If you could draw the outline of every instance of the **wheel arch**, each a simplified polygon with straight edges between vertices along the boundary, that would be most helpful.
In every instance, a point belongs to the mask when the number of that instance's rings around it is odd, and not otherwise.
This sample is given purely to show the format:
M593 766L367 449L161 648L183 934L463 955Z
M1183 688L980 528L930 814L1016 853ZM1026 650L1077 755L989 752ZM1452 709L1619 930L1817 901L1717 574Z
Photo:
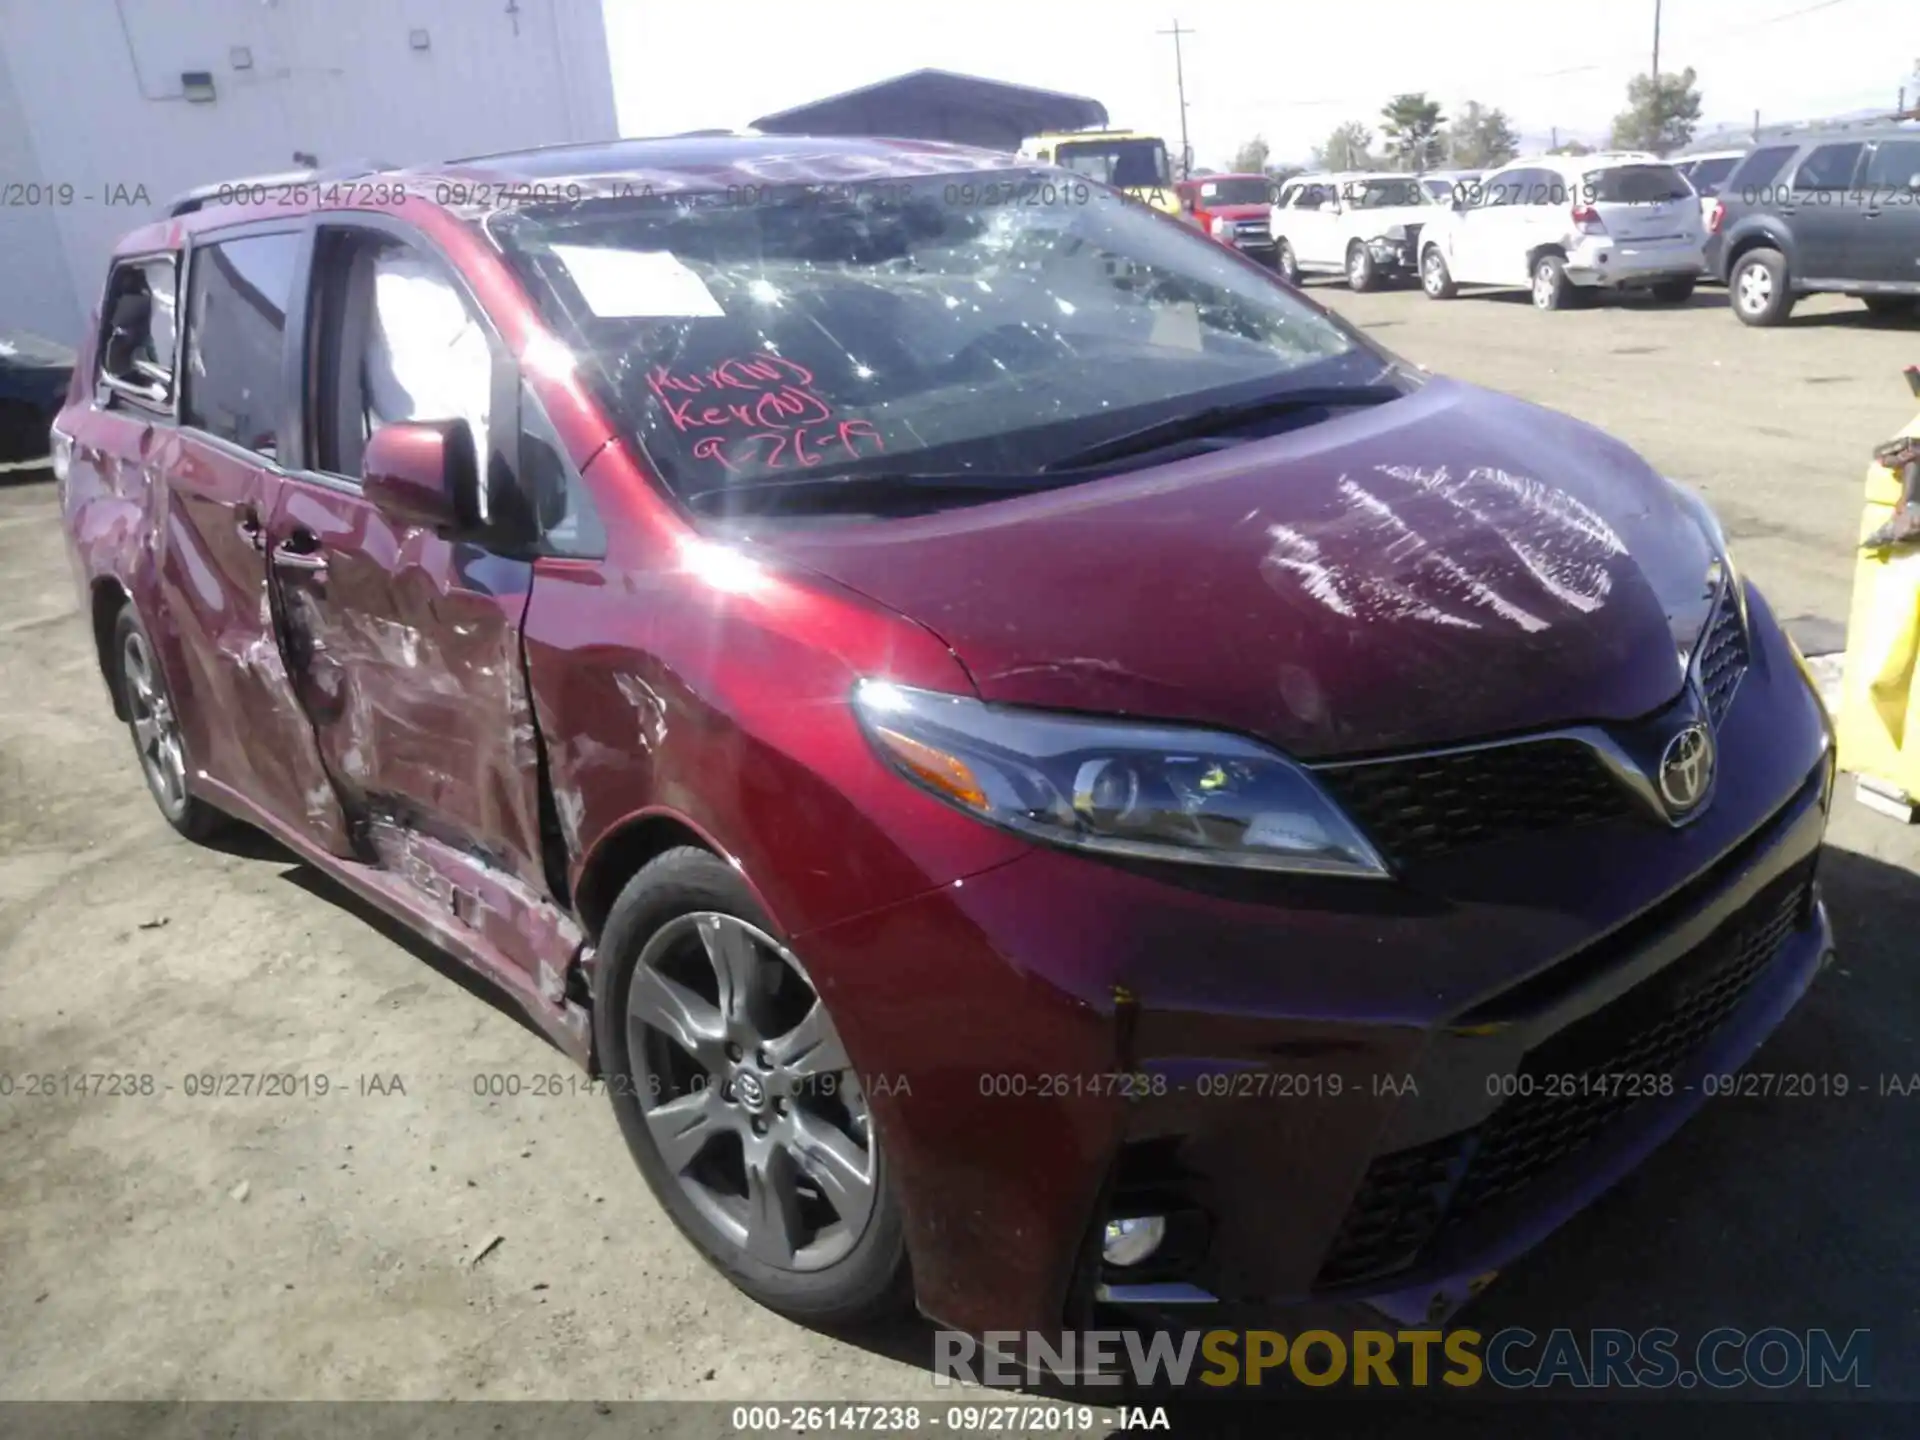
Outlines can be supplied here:
M628 881L653 859L674 849L688 847L705 850L734 867L769 916L775 914L760 890L729 851L683 814L658 808L626 817L613 825L586 850L572 887L574 915L587 934L597 941L615 901Z
M1755 249L1768 248L1779 252L1786 264L1787 276L1790 283L1794 269L1793 252L1785 234L1765 226L1756 226L1730 236L1726 246L1725 277L1730 281L1734 271L1742 260Z
M1530 282L1541 259L1551 256L1557 257L1564 262L1567 257L1566 247L1561 241L1550 241L1531 246L1526 254L1525 270Z

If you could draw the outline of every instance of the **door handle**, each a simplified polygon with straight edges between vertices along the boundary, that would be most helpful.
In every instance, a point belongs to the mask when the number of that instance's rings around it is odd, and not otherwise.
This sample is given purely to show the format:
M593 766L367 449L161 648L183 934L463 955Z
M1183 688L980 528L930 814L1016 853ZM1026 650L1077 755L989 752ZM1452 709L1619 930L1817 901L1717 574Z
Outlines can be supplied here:
M273 548L270 555L271 563L278 568L312 574L324 573L328 565L317 536L301 528Z

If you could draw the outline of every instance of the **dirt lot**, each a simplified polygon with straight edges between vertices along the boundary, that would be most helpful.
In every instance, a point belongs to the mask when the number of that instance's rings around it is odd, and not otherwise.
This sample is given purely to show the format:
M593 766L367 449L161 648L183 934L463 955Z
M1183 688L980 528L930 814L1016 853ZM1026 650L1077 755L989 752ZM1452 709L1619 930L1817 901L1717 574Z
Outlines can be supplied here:
M603 1098L526 1094L565 1063L430 952L352 907L326 882L263 845L201 850L174 839L155 812L105 700L43 478L0 477L0 1069L13 1091L0 1099L0 1398L952 1398L932 1385L922 1330L859 1346L804 1330L753 1306L709 1272L673 1232L632 1169ZM1739 327L1715 290L1681 312L1629 306L1542 316L1518 298L1431 303L1415 292L1359 296L1320 284L1313 291L1411 360L1567 410L1612 429L1716 501L1744 564L1813 648L1832 648L1846 605L1862 468L1869 448L1912 413L1897 369L1920 357L1920 328L1883 328L1849 302L1811 303L1778 332ZM1856 1092L1848 1099L1719 1100L1627 1184L1513 1270L1465 1317L1483 1328L1671 1325L1694 1336L1714 1325L1873 1328L1876 1386L1909 1392L1920 1349L1917 1100ZM1760 1058L1757 1070L1847 1073L1857 1083L1918 1071L1916 836L1843 800L1825 874L1844 956ZM187 1094L188 1077L208 1072L292 1074L307 1094L208 1099ZM153 1078L154 1094L63 1094L58 1079L85 1071ZM54 1076L54 1094L27 1094L32 1075ZM485 1099L488 1076L523 1093Z

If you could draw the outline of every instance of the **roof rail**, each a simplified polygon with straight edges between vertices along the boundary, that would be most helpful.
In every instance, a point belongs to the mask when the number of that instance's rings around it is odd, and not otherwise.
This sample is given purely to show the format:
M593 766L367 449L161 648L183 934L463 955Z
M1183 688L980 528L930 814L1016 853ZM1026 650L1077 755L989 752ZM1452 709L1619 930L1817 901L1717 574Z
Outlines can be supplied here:
M166 216L171 218L198 211L213 205L244 202L246 189L261 186L328 183L357 179L395 169L389 162L366 159L341 162L335 165L245 176L196 186L175 197L166 207Z

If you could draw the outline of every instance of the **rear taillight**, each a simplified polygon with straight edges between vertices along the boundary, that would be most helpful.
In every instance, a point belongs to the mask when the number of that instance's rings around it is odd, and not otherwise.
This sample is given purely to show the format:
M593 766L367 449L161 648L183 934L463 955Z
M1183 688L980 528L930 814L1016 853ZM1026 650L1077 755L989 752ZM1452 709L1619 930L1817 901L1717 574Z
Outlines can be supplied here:
M1718 234L1724 221L1725 209L1722 201L1715 199L1711 203L1706 215L1706 229L1709 234Z
M1572 223L1578 231L1588 234L1603 234L1607 233L1605 224L1597 210L1589 204L1580 203L1574 205L1571 214Z

